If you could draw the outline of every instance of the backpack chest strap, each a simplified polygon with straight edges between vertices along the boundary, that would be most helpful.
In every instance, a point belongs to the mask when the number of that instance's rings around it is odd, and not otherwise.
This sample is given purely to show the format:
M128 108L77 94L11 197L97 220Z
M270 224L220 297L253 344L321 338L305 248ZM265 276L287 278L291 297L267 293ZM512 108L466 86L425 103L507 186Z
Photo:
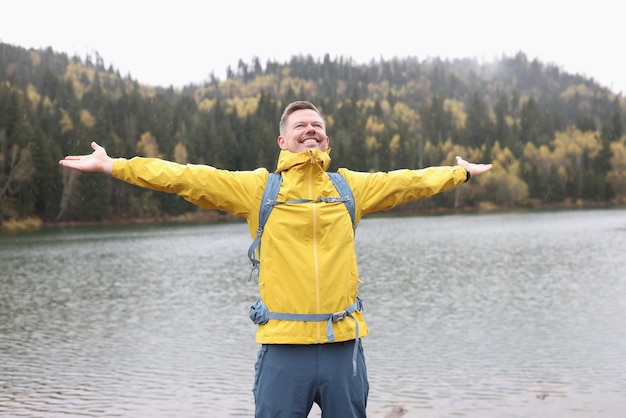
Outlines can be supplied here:
M282 183L282 175L277 173L269 173L269 174L261 201L261 205L259 209L259 221L256 236L253 241L248 250L248 256L252 264L249 280L251 279L255 271L258 273L260 269L260 261L258 257L260 253L261 238L265 224L274 206L282 204L299 204L313 202L322 202L329 203L342 202L345 204L351 220L353 231L354 233L357 227L355 203L353 194L346 180L338 172L330 172L328 175L335 188L339 193L340 197L319 197L313 200L309 199L296 199L283 202L277 200L279 190Z

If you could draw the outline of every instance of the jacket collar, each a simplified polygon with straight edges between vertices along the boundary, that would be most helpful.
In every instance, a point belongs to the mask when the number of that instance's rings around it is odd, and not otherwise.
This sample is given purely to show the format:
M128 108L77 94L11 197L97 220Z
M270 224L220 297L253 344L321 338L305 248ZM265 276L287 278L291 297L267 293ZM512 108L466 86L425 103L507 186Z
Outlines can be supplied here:
M316 164L321 170L325 171L329 168L331 161L330 154L330 147L326 151L322 151L315 149L308 150L297 153L294 153L286 150L282 150L279 155L276 172L279 173L294 168L301 168L308 164Z

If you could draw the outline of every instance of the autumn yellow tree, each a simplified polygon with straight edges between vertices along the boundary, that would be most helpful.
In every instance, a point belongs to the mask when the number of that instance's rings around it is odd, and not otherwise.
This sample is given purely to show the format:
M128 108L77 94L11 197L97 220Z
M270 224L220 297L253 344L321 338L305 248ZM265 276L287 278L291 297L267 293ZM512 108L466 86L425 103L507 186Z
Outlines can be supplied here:
M136 217L145 218L157 216L161 213L158 197L151 190L143 190L138 193L129 196L129 204L131 215ZM137 143L136 148L137 154L144 157L155 158L163 158L163 155L159 152L159 148L156 137L151 132L144 132Z
M622 204L626 203L626 136L623 136L620 141L611 143L612 156L610 161L611 163L611 169L607 175L606 181L609 183L614 194L614 199L617 203Z
M493 165L493 169L476 179L476 198L483 201L490 201L498 205L505 206L517 206L526 204L529 196L528 186L518 175L520 168L520 162L509 148L501 148L500 142L496 141L491 151L491 161Z
M158 145L157 140L150 132L146 132L141 135L139 142L138 141L136 148L136 152L140 155L145 157L156 158L163 158L162 154L160 154Z
M554 155L559 167L559 177L566 181L567 185L567 195L577 199L583 199L586 194L586 183L593 175L591 162L598 154L602 149L602 144L596 132L590 131L581 131L576 128L570 127L564 132L557 132L554 141Z

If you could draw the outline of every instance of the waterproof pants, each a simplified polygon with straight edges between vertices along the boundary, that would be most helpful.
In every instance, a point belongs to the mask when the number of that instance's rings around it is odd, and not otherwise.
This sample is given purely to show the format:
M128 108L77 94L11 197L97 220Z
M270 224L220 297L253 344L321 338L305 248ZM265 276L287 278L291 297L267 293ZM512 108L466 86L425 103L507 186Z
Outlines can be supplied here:
M264 344L259 350L255 367L255 379L253 391L255 399L255 418L307 418L314 402L319 405L323 418L365 418L369 387L361 340L358 341L357 362L357 373L354 377L352 361L355 341L310 345L296 345Z

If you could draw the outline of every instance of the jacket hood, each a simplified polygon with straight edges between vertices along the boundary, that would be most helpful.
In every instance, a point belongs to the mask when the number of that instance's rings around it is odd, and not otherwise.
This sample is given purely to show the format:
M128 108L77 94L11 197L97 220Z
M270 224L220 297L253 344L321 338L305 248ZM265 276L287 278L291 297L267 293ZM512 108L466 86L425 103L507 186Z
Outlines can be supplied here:
M282 150L279 155L276 172L280 173L295 167L314 163L318 165L323 171L327 171L331 163L330 152L330 147L325 151L321 151L316 149L312 149L296 153L286 150Z

